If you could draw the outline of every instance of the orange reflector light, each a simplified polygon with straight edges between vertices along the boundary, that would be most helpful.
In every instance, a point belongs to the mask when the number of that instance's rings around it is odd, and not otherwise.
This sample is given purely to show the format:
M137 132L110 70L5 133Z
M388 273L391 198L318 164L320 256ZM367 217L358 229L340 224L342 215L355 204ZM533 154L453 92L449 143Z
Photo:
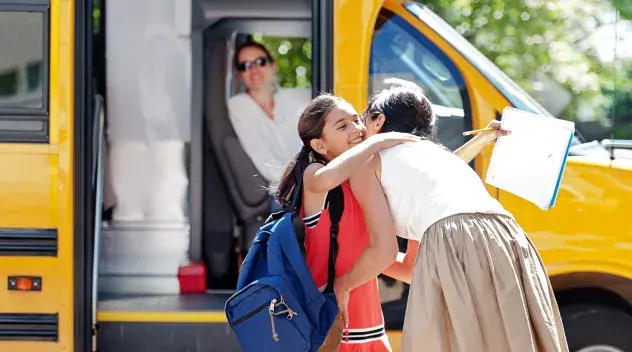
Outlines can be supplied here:
M27 291L31 290L33 286L33 282L32 279L28 278L19 278L17 281L17 286L16 284L17 289L23 291Z
M42 287L42 281L41 277L14 276L8 277L8 289L14 291L41 291Z

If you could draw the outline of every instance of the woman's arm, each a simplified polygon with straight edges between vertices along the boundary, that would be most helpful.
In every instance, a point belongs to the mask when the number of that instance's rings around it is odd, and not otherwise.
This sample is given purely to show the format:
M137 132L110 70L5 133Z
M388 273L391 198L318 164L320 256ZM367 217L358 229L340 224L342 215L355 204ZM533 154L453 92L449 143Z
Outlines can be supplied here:
M350 177L352 173L359 169L371 156L380 150L405 142L418 141L419 137L404 133L390 132L375 135L346 151L323 167L318 168L315 172L309 172L305 174L304 180L305 188L311 192L316 193L324 193L334 188L339 185Z
M352 268L336 280L335 287L336 296L348 327L348 318L346 314L346 303L348 303L348 292L376 277L396 260L398 249L394 224L387 201L375 171L380 165L379 155L374 155L364 166L349 179L355 196L363 210L366 223L368 229L369 245L360 256Z
M495 130L483 132L477 135L458 149L453 152L467 163L472 161L485 147L495 141L500 136L505 136L510 134L510 131L504 130L500 130L500 121L494 120L488 124L487 128L492 128Z
M412 280L414 264L416 259L419 248L419 242L414 240L408 240L406 253L402 255L398 255L397 260L383 272L383 274L403 282L410 284Z

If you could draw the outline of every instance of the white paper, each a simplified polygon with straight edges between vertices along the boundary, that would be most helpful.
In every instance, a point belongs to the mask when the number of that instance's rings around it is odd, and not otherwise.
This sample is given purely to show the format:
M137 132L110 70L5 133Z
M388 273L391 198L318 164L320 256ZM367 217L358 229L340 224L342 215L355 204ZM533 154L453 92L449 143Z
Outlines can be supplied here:
M567 155L569 143L574 133L574 123L572 122L533 114L512 108L506 108L503 113L502 122L502 129L512 131L509 136L500 137L496 143L486 177L486 183L504 190L533 203L544 210L548 210L555 195L559 177Z

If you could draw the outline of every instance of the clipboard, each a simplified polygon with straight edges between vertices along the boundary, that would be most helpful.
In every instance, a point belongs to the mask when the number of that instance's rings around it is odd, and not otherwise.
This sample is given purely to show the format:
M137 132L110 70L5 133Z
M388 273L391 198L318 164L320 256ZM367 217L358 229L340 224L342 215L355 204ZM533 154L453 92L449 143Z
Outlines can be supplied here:
M575 126L573 122L540 115L513 108L507 107L503 112L501 119L501 128L511 131L511 135L499 137L495 143L488 169L486 173L485 182L490 185L502 189L534 204L543 210L549 210L555 205L567 159L575 132Z

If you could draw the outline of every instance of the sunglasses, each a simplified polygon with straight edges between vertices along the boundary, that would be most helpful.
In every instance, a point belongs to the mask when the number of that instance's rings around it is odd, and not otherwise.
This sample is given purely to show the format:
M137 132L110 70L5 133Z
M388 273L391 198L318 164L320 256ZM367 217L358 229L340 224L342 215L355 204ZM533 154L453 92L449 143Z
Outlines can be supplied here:
M268 58L264 57L259 57L254 60L238 63L236 67L239 72L243 72L248 71L254 66L252 65L259 67L263 67L272 62L272 60Z
M382 113L377 111L369 112L367 111L359 115L360 119L365 123L368 121L369 117L372 119Z

